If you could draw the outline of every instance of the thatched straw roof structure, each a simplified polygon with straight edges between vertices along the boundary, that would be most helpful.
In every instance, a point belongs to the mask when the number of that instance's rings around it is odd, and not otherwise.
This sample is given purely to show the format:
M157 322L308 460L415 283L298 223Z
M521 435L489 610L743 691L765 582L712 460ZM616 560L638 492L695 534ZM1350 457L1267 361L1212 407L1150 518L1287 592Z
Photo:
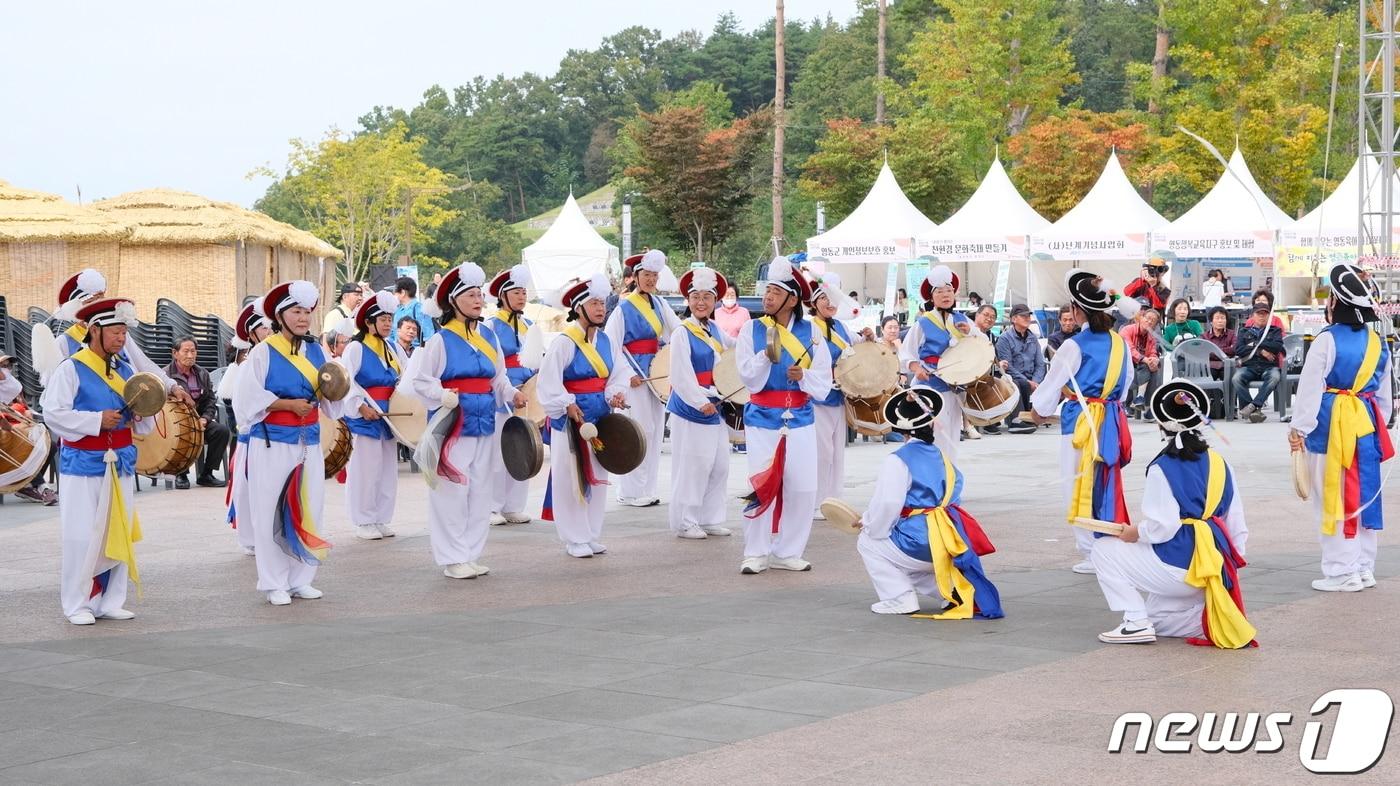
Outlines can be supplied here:
M124 194L92 203L93 208L132 228L131 237L126 242L133 245L179 245L220 244L238 241L285 248L319 257L341 258L342 252L308 232L231 203L214 201L192 193L169 189L149 189Z
M0 179L0 242L35 243L62 242L115 242L127 239L131 234L131 229L119 221L99 211L69 202L56 195L17 188Z

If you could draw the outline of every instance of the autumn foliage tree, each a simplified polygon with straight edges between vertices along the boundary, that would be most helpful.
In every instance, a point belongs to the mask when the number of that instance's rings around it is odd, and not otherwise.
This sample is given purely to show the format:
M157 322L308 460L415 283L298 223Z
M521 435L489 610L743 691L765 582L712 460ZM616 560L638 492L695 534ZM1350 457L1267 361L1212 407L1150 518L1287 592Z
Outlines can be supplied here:
M1011 177L1027 201L1047 219L1056 220L1078 203L1097 180L1111 151L1116 150L1130 178L1139 183L1142 179L1132 177L1144 167L1140 162L1148 141L1148 129L1142 122L1132 122L1130 113L1098 113L1085 110L1071 110L1062 116L1051 116L1031 125L1008 142L1007 150L1012 162Z
M718 128L709 127L704 106L671 106L643 115L626 129L633 159L622 173L640 188L640 197L657 217L693 249L697 259L709 259L713 246L725 240L735 228L741 212L754 197L755 164L763 152L772 116L762 110Z

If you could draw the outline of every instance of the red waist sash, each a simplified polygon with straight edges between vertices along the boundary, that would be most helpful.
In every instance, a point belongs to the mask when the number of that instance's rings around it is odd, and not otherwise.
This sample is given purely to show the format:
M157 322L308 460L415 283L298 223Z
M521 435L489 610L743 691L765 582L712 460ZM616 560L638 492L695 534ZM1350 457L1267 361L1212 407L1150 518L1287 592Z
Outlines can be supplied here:
M659 350L659 340L655 338L650 339L641 339L630 342L626 342L624 346L629 353L633 355L655 355Z
M268 425L289 426L298 426L302 427L317 424L319 420L318 408L314 407L304 417L296 415L293 411L282 410L269 413L263 422Z
M393 386L370 386L365 388L365 390L369 397L377 401L390 399L395 389Z
M808 402L809 398L805 392L799 391L765 391L751 394L750 402L758 406L770 408L792 408L805 406Z
M696 375L697 382L703 387L708 387L713 385L713 380L714 378L713 371L698 371Z
M460 393L468 393L483 394L492 392L492 378L463 378L452 380L446 380L442 382L443 387Z
M63 445L73 448L94 451L125 448L133 445L133 437L131 428L123 428L111 431L103 432L95 436L87 436L75 441L64 440Z
M509 354L504 357L504 363L506 368L520 368L521 366L518 353L516 354Z
M930 355L922 358L922 361L929 366L935 366L941 361L941 355Z
M573 394L588 393L603 393L606 388L607 380L599 377L592 377L594 378L571 380L566 380L562 383L566 391Z

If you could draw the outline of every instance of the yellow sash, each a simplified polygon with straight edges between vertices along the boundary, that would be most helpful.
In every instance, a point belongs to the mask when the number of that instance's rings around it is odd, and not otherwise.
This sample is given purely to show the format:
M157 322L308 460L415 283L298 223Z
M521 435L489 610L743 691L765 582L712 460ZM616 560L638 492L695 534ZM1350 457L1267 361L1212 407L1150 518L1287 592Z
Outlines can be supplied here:
M588 341L582 328L575 324L566 329L563 334L571 340L589 363L598 378L605 379L609 377L608 367L595 347Z
M88 368L101 379L120 397L124 397L125 378L115 371L109 377L106 363L90 348L84 347L76 352L71 356L74 362L80 363Z
M459 319L454 319L445 325L443 329L456 335L483 354L491 363L494 368L497 364L496 350L486 338L482 335L480 330L467 331L464 322Z
M1094 518L1093 504L1094 464L1102 460L1098 445L1094 437L1102 431L1106 410L1104 403L1080 400L1082 411L1076 423L1072 437L1072 446L1080 451L1078 471L1072 490L1072 497L1067 518L1071 522L1079 517ZM1116 333L1110 332L1110 350L1105 379L1100 397L1105 400L1110 399L1121 375L1127 343Z
M660 319L654 309L650 296L639 291L635 291L624 297L625 301L633 305L650 326L655 337L660 338L663 329Z
M305 356L298 353L294 353L290 342L281 332L268 336L265 343L273 350L289 361L306 379L310 385L315 395L319 395L319 377L317 370Z
M828 341L836 345L838 351L832 359L833 364L838 360L840 355L851 345L841 337L832 324L823 320L822 328Z
M945 489L939 506L934 508L917 508L910 511L909 516L924 515L930 547L930 554L937 586L941 597L948 602L958 604L944 612L933 614L916 614L911 616L928 619L970 619L974 612L974 588L952 561L967 551L968 546L958 532L947 512L947 507L951 500L956 483L956 473L948 457L942 456L945 473Z
M687 320L682 323L690 333L708 345L714 352L717 356L723 353L723 345L711 336L709 332L691 320Z
M363 341L365 348L372 352L377 356L386 360L389 368L397 376L401 375L401 371L395 354L391 351L389 351L386 343L383 339L375 335L367 334Z
M1369 407L1358 395L1375 373L1381 354L1380 340L1374 331L1367 329L1368 341L1366 350L1350 389L1327 388L1327 392L1334 394L1328 438L1323 488L1323 535L1335 535L1337 522L1345 518L1344 496L1342 487L1344 475L1356 460L1356 447L1359 440L1375 432L1375 425L1372 421Z
M770 316L764 316L758 320L769 330L777 330L779 335L779 342L782 348L794 359L795 365L802 368L810 368L812 360L811 354L790 330L786 326L778 325Z
M496 319L502 323L510 327L516 335L518 341L522 332L516 327L517 323L512 320L514 313L506 309L498 309L495 315ZM520 317L520 323L524 323L524 318L522 314Z
M65 331L65 335L72 339L80 345L84 344L88 332L86 325L75 323Z
M1194 528L1196 545L1184 579L1188 585L1204 589L1206 610L1210 637L1218 648L1235 649L1247 646L1255 637L1257 632L1234 601L1225 585L1221 574L1224 567L1224 556L1216 546L1213 532L1208 522L1202 518L1182 518L1181 522ZM1210 516L1216 513L1223 495L1226 477L1224 458L1212 450L1207 450L1209 465L1205 505L1202 516Z
M936 310L924 312L921 317L929 320L933 324L946 332L952 333L950 325L943 315Z
M141 594L141 582L135 555L134 544L141 541L143 537L139 519L133 509L128 516L126 499L114 460L109 462L105 480L110 485L107 518L102 554L107 558L127 565L129 578L136 586L139 598Z

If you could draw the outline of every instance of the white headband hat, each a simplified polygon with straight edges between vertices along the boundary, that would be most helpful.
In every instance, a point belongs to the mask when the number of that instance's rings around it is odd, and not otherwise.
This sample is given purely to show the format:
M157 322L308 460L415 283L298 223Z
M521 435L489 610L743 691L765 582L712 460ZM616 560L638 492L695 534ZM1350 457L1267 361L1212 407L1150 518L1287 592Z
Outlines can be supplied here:
M650 249L643 255L641 260L637 262L634 267L634 271L647 271L659 273L667 267L667 258L665 254L658 249Z

